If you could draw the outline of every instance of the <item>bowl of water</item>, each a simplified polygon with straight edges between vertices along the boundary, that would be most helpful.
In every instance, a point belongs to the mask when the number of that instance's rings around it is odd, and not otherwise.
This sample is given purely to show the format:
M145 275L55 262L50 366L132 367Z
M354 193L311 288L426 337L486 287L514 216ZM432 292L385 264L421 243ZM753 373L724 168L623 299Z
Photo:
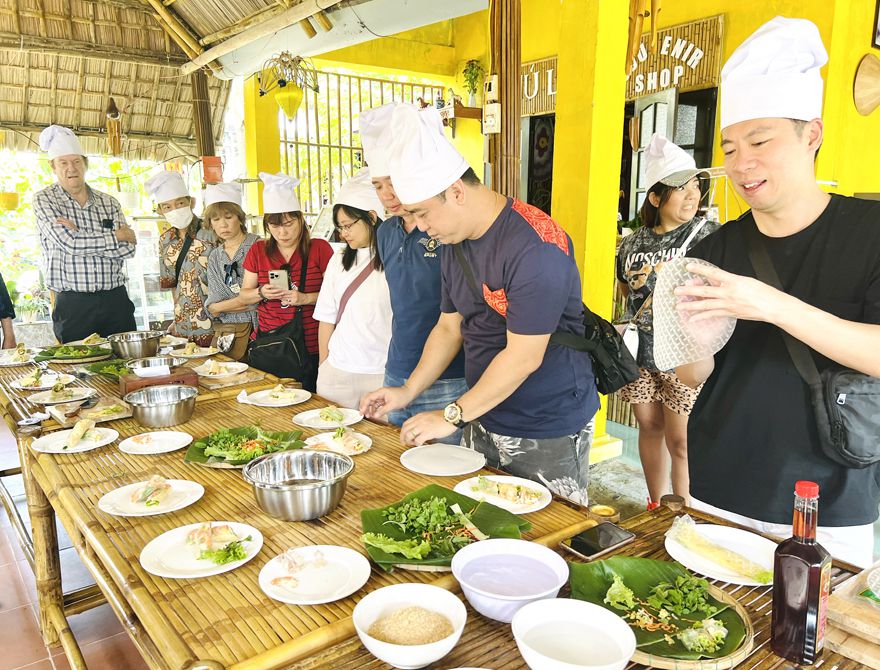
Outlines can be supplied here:
M555 597L569 578L569 570L567 564L556 552L540 544L518 539L489 539L467 545L457 552L451 561L451 569L468 601L474 609L484 616L505 623L510 623L515 613L526 604L538 600Z
M531 670L623 670L636 650L636 638L629 625L620 617L600 606L580 600L552 598L530 603L522 607L512 619L512 632L521 655Z

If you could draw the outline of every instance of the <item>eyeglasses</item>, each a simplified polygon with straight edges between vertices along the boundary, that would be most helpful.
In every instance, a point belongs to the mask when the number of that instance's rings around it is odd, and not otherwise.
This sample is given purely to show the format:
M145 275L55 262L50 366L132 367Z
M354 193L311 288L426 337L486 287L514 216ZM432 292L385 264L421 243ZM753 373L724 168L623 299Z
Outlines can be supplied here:
M338 224L334 226L337 231L341 233L348 233L358 222L363 219L358 218L353 221L349 224L345 225L338 225Z
M233 262L228 264L224 264L224 269L225 275L224 282L226 286L231 286L237 283L236 280L240 279L240 275L238 267L238 261Z

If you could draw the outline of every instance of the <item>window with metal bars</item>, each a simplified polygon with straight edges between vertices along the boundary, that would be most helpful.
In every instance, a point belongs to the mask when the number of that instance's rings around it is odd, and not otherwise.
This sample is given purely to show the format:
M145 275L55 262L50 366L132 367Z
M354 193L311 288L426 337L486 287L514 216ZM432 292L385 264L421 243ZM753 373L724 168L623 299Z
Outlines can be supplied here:
M299 177L301 181L298 191L303 210L310 221L317 217L323 206L331 203L342 184L363 166L363 154L357 129L357 121L361 111L394 101L416 103L420 98L430 104L434 104L438 96L443 97L444 86L437 82L412 82L318 71L319 93L307 89L295 118L289 121L279 110L279 122L281 130L281 166L285 173Z

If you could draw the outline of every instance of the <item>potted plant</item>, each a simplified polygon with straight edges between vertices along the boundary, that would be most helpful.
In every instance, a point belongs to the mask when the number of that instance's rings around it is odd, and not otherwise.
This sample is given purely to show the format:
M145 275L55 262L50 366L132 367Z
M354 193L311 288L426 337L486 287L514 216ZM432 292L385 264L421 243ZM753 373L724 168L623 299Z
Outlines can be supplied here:
M465 64L463 71L463 75L466 89L469 94L469 106L476 107L476 94L477 90L480 85L485 74L485 70L479 60L473 59L469 59Z

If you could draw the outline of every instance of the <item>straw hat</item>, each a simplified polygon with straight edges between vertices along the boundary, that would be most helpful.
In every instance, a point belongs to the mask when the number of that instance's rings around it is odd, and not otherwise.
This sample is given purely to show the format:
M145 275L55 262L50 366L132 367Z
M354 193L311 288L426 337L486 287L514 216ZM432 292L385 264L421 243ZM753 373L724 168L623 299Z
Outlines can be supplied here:
M870 53L863 57L857 69L853 84L853 98L857 111L864 116L871 114L880 104L880 58Z

